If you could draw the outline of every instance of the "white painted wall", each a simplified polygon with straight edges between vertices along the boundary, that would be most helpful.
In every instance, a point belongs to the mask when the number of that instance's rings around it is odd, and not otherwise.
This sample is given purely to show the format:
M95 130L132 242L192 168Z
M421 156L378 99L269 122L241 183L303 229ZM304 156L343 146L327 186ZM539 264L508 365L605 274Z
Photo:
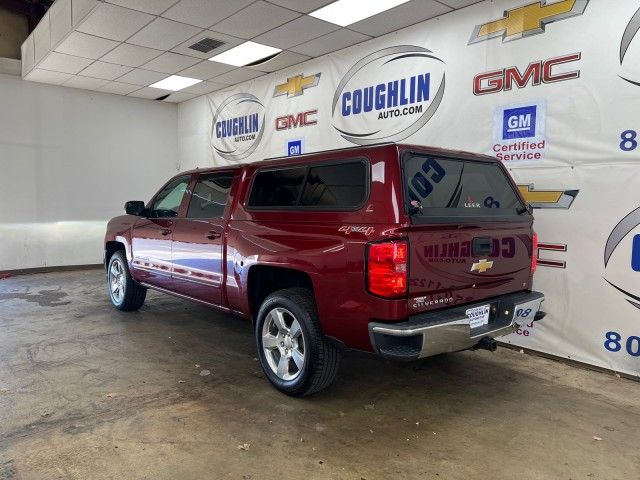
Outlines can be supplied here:
M67 265L93 264L102 262L104 233L107 219L122 213L125 200L147 200L178 169L177 106L171 104L28 82L14 76L0 75L0 270Z

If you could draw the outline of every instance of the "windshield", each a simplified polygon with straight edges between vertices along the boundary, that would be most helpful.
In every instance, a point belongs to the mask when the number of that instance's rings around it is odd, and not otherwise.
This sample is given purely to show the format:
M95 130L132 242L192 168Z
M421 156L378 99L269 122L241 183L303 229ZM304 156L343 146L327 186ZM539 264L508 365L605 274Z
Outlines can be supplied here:
M412 154L405 158L404 170L407 195L408 209L412 216L424 217L445 216L511 216L524 213L525 208L502 169L498 165L486 162L444 158L424 155Z

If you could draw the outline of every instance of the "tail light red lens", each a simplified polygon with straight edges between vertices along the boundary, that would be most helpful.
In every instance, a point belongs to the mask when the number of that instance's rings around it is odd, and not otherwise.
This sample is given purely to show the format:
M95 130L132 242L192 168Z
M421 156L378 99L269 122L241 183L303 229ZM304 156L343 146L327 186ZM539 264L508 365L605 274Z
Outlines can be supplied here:
M369 292L376 295L389 298L396 298L406 295L407 289L407 271L408 249L407 241L390 241L380 243L370 244L368 248L367 279Z
M532 275L535 271L537 266L538 242L538 236L536 232L533 232L532 239L532 250L531 267L531 271Z

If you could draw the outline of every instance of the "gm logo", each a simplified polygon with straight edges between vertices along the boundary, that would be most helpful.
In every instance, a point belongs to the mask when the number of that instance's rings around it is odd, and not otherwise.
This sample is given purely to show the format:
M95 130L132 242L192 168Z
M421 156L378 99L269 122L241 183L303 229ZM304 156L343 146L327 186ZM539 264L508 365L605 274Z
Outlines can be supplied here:
M287 142L287 156L294 156L301 155L302 153L302 140L292 140Z
M505 109L503 115L503 124L502 139L505 140L536 137L536 125L537 105L532 105L523 107Z
M640 273L640 234L634 236L632 246L632 254L631 265L633 270Z

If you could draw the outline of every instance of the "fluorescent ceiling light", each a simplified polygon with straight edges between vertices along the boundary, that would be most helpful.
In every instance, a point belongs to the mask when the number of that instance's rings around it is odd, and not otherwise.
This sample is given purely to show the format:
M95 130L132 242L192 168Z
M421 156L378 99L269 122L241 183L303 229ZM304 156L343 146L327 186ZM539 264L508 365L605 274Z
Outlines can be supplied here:
M407 2L410 0L339 0L308 14L322 20L344 27L375 15Z
M240 67L253 63L273 55L282 51L281 49L249 41L244 43L208 59L212 61L218 62Z
M175 75L170 76L149 86L153 88L175 91L178 91L201 82L202 80L186 77Z

